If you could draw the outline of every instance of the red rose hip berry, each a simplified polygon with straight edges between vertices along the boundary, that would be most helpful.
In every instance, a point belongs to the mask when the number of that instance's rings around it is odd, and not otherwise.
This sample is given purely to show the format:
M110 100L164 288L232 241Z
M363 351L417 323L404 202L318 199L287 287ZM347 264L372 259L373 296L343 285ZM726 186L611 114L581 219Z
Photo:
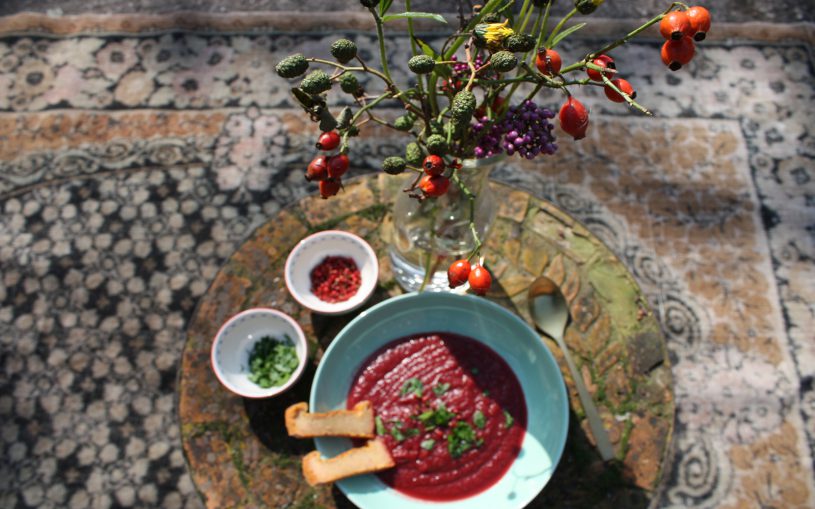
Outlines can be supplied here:
M433 197L438 197L444 195L448 190L450 183L449 178L441 175L434 176L428 175L424 175L419 182L419 187L426 196Z
M434 176L441 175L445 168L445 164L443 159L437 155L428 155L423 162L423 167L424 171L427 175Z
M631 85L627 80L621 79L616 79L611 81L620 91L628 95L632 99L636 99L636 93ZM620 103L625 102L625 98L619 93L608 85L604 87L605 94L609 100Z
M471 270L471 266L468 260L464 259L460 259L452 263L448 269L447 273L449 286L451 288L455 288L467 282Z
M337 178L328 178L319 182L319 191L322 198L326 199L337 194L342 186L341 179Z
M706 8L699 6L691 6L686 12L687 15L690 21L692 37L697 41L701 41L706 38L706 34L709 30L711 25L711 17L709 12Z
M591 63L599 67L606 69L616 70L616 65L614 62L613 58L604 54L593 59ZM608 76L612 74L603 71L599 71L595 69L587 68L587 74L591 80L601 82L603 81L602 76Z
M339 134L335 131L327 131L329 132L324 132L320 135L316 144L316 148L320 150L329 151L334 149L339 145L341 140Z
M691 61L695 53L695 45L691 37L685 36L678 40L669 40L664 43L661 49L661 56L662 60L672 71L676 71Z
M583 104L573 97L571 95L560 109L559 114L560 123L563 130L572 136L575 140L579 140L585 137L589 122L589 117L588 112Z
M321 155L313 159L309 164L306 171L305 177L307 181L322 181L328 177L328 169L327 158Z
M538 51L536 58L536 68L543 74L549 76L553 76L558 74L562 66L562 58L554 49L543 49Z
M349 168L350 160L346 154L338 154L328 158L327 163L327 168L328 176L332 178L339 178L343 176Z
M492 283L492 277L487 269L480 265L477 264L472 267L468 276L468 280L471 290L475 293L482 296L486 294L490 288Z
M672 11L664 16L660 22L659 28L661 34L665 39L672 40L679 40L684 36L693 34L690 20L686 12L682 11Z

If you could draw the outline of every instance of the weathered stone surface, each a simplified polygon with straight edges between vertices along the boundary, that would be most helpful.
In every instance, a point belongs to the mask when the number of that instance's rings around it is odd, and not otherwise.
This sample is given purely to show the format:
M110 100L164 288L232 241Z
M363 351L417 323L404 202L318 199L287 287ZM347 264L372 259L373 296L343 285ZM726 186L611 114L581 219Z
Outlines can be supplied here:
M628 344L629 356L631 360L631 367L633 374L637 375L646 374L664 361L665 357L665 353L664 344L660 335L653 331L646 331L642 333L635 335Z
M525 217L529 205L530 197L527 193L517 190L513 190L507 193L505 187L501 188L494 186L494 189L499 189L497 195L499 195L497 216L509 219L515 223L522 223Z
M632 475L634 484L642 489L651 489L659 477L665 448L669 439L670 421L647 412L637 416L633 420L633 427L630 433L628 444L629 448L624 461L625 466Z

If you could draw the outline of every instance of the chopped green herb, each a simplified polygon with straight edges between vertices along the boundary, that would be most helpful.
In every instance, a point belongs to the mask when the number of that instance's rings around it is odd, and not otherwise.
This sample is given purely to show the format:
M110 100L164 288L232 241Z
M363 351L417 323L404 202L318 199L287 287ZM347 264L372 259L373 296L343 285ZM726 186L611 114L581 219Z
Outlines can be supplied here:
M407 428L405 431L406 436L409 437L417 436L420 434L420 430L417 428Z
M399 442L403 441L406 437L405 436L402 432L397 426L392 426L394 427L391 427L390 433L393 438Z
M418 420L423 424L424 424L426 429L430 429L437 427L446 426L455 415L451 412L447 410L443 403L440 403L435 410L429 410L424 412L418 416Z
M457 458L470 449L479 445L474 429L467 422L458 422L447 436L448 446L448 451L453 458Z
M504 413L505 421L505 427L507 428L511 427L514 423L514 419L513 417L508 411L504 410L503 413Z
M263 336L252 348L249 358L249 372L248 379L262 388L268 388L282 385L288 381L299 365L299 361L292 340L286 335L283 340L278 340L270 336Z
M450 383L444 383L436 385L433 389L433 392L438 396L442 395L448 391L450 387Z
M410 393L413 393L420 397L422 396L423 390L423 385L420 379L416 378L409 378L404 384L401 390L401 395L404 396Z
M481 410L476 410L474 413L472 419L474 425L481 429L482 429L486 426L486 418Z
M490 394L489 390L484 390L482 394L485 396L489 396Z
M376 416L375 419L376 434L378 435L382 435L386 434L386 429L384 424L380 416Z
M479 373L479 372L478 368L474 367L471 369L471 373L474 375L478 375Z
M422 441L420 445L422 449L429 450L427 451L432 450L436 442L434 439L427 439Z

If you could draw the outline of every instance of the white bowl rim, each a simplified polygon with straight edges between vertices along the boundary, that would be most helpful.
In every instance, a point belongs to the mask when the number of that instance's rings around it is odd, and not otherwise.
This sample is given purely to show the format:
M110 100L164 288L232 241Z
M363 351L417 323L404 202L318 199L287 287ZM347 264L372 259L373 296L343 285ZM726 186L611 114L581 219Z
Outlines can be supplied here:
M359 235L343 230L333 229L316 232L300 240L291 250L287 258L284 268L284 279L289 294L302 306L317 313L325 315L336 315L343 314L358 308L366 302L375 289L378 281L379 269L379 262L376 253L367 241ZM311 303L306 302L295 288L290 279L291 268L294 258L294 254L318 238L332 235L338 236L350 239L359 245L372 262L375 276L370 289L356 302L352 299L336 303L324 303L324 306L316 307ZM360 287L360 291L366 286L364 280Z
M233 315L221 325L212 342L210 353L210 359L212 368L221 385L236 395L251 399L261 399L275 396L284 392L298 381L302 375L308 362L308 342L302 329L298 322L289 315L279 310L269 307L260 306L243 310ZM248 395L238 390L228 382L222 374L215 357L216 347L222 337L223 330L244 315L257 313L274 315L284 320L295 330L296 342L302 343L304 347L304 355L299 360L298 366L289 379L283 385L266 389L268 393L261 395Z

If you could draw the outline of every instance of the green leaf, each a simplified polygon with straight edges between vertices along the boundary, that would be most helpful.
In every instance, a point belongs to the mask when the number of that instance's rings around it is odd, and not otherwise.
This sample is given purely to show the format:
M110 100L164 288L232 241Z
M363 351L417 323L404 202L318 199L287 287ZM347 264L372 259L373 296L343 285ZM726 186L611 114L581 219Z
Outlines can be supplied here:
M444 17L440 15L435 13L419 12L402 12L404 13L386 15L382 17L382 21L385 22L391 21L397 19L415 19L419 18L432 19L439 22L447 24L447 22Z
M514 423L514 419L513 417L508 411L504 410L503 413L504 413L505 421L505 426L506 428L510 428Z
M424 54L433 58L438 61L439 60L439 56L432 47L422 40L416 37L414 37L415 42L418 44Z
M472 418L473 422L478 428L483 429L486 424L486 419L482 411L476 410L474 413Z
M560 32L552 41L549 47L553 48L566 37L584 27L587 23L579 23L568 28Z
M405 436L402 432L397 426L393 426L390 431L390 433L393 437L395 439L399 442L403 441L406 437Z
M386 433L386 429L384 424L380 416L376 416L375 419L376 434L379 435L383 435Z
M441 396L442 395L448 391L450 387L450 383L443 383L435 386L434 385L433 391L437 396Z
M434 439L427 439L422 441L420 445L422 449L429 450L427 451L432 450L436 442Z
M447 436L448 444L448 451L453 458L458 458L465 452L478 445L478 441L474 430L470 425L465 422L458 422L453 429Z
M379 12L380 16L384 16L385 14L390 8L393 2L393 0L382 0L379 5Z
M420 397L422 396L423 392L423 385L420 379L414 377L409 379L404 383L400 393L403 397L404 396L410 393L413 393Z

